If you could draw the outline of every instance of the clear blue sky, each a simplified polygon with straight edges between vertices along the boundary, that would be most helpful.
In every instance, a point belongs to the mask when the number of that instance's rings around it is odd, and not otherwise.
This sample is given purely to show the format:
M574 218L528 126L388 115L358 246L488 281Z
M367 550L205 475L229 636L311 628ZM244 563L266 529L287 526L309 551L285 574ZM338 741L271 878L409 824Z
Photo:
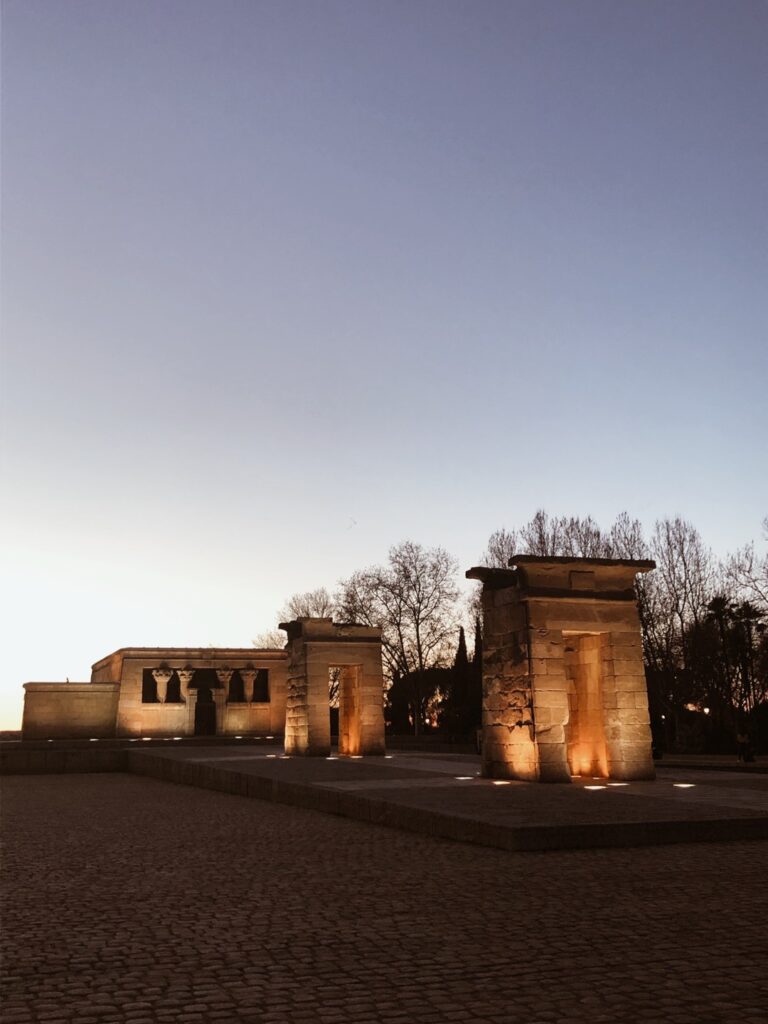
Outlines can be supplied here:
M768 506L768 326L768 5L760 0L725 2L334 0L5 0L3 7L3 467L7 594L0 725L16 725L23 679L88 678L90 663L121 645L250 643L290 593L325 584L384 557L389 545L407 537L448 548L464 567L476 561L492 529L525 521L537 507L609 521L625 508L648 524L665 513L686 515L720 555L756 536Z

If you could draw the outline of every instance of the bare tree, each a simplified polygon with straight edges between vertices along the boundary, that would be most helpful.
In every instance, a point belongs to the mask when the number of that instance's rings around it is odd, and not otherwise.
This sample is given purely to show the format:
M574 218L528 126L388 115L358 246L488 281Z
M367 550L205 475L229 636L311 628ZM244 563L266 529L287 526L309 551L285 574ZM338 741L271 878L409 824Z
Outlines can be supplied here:
M520 552L520 544L518 531L514 530L510 531L503 527L490 535L486 550L481 557L480 564L493 568L507 568L513 555Z
M334 599L326 589L322 587L311 591L295 594L287 600L283 608L279 613L279 621L285 621L307 617L326 618L333 617L336 611L336 607Z
M756 551L753 542L738 550L727 560L725 568L726 577L739 593L763 608L768 608L768 552L761 557ZM768 541L768 515L763 521L762 526L764 539Z
M563 554L563 538L562 519L550 516L545 510L539 509L530 521L523 526L520 531L520 536L522 543L522 553L545 556L555 556Z
M255 637L252 641L254 647L261 649L284 649L287 639L286 634L282 631L277 629L262 632Z
M452 655L452 641L457 630L459 593L456 583L458 563L440 547L428 549L412 541L405 541L390 549L387 564L359 571L341 584L337 600L342 618L381 626L385 666L389 677L409 678L413 693L414 730L417 734L422 727L427 695L424 677L429 668L448 663Z

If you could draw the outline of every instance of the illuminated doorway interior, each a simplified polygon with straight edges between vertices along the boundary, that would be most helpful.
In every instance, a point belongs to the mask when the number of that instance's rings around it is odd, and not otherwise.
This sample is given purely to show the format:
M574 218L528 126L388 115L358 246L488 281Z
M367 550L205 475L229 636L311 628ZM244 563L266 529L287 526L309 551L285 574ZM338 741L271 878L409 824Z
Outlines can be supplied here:
M564 632L563 637L566 674L568 681L569 721L565 728L569 769L572 775L607 777L608 771L604 718L604 685L602 663L602 635L597 633L571 634Z
M361 683L362 665L357 665L329 666L329 697L332 735L338 735L338 753L342 756L360 756L362 752L361 733Z

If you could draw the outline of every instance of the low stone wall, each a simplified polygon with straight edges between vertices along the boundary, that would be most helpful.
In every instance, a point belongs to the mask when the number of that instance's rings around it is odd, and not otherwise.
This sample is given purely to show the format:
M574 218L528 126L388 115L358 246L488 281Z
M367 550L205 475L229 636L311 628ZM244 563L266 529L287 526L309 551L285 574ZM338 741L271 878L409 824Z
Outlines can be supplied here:
M45 739L106 738L115 736L118 695L118 683L73 683L32 682L24 684L25 696L22 731L25 740Z
M53 747L49 749L20 743L0 746L0 775L113 772L124 772L129 770L128 750L124 747Z

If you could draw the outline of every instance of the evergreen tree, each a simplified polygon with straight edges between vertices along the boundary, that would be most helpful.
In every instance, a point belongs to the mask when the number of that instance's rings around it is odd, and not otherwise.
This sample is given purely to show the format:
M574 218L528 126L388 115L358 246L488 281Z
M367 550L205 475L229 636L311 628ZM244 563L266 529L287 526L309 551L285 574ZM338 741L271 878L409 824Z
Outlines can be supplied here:
M482 723L482 703L483 687L482 678L483 644L480 618L478 616L475 621L475 632L473 658L470 668L468 683L468 723L470 731L480 728Z
M458 646L454 661L454 668L457 672L466 673L469 666L464 627L460 627Z

